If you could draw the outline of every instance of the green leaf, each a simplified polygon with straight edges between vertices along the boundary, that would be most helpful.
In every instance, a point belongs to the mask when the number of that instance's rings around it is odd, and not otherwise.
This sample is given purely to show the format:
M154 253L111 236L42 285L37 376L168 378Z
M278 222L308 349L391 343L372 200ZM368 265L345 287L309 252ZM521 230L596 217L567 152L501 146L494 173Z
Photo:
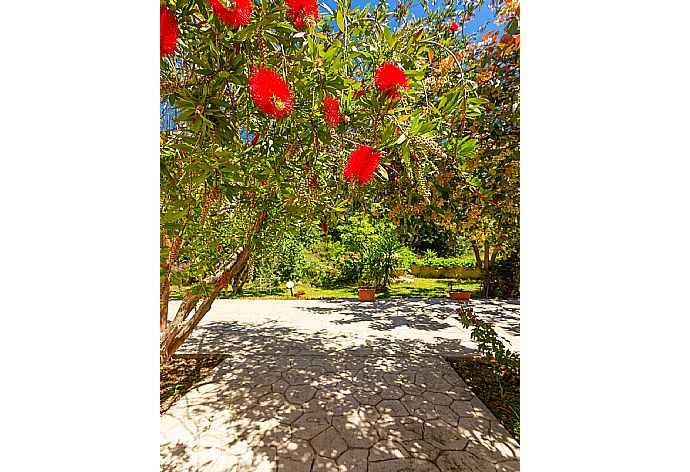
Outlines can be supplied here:
M340 30L344 32L345 28L344 27L344 21L342 9L339 9L336 14L336 21L338 26Z
M514 18L507 23L505 28L505 32L512 35L517 34L518 34L518 23L517 19Z
M387 172L383 166L381 165L379 165L377 169L380 174L384 180L388 181L389 180L389 176Z

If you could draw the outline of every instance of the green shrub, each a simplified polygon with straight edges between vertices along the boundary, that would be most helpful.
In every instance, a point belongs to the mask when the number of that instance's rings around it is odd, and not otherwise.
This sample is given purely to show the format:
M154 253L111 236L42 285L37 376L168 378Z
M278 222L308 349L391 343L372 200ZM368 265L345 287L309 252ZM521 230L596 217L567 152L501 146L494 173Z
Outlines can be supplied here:
M515 298L519 297L520 290L519 285L519 267L520 259L518 253L512 253L509 257L499 259L490 272L489 277L485 278L483 282L482 291L490 298Z
M471 327L471 338L477 345L479 353L487 360L495 360L496 365L494 371L497 376L499 373L499 369L507 369L518 371L519 367L520 358L519 354L511 351L506 345L507 340L499 335L494 329L491 324L477 318L471 307L464 307L457 310L462 326L466 329Z
M410 270L412 264L418 261L418 257L416 255L412 250L404 246L397 250L397 263L396 268L401 269Z
M475 268L477 262L457 257L442 258L437 256L435 252L431 250L426 250L423 260L416 262L420 265L425 265L435 269L467 268Z
M344 247L349 253L349 262L344 265L348 269L354 269L359 285L372 285L378 287L385 288L389 285L398 261L398 253L402 246L395 233L395 226L388 221L379 221L373 222L370 216L362 214L350 217L346 226L342 228L341 239Z
M271 244L263 249L261 258L257 260L255 268L255 276L266 278L277 278L281 281L294 280L298 280L305 276L306 270L306 261L305 256L306 250L302 242L295 236L286 233L272 242Z
M315 244L312 248L312 252L306 255L306 262L305 277L314 284L320 287L327 287L353 281L357 279L357 271L354 262L349 257L342 244L338 241L333 241L328 235L326 240Z

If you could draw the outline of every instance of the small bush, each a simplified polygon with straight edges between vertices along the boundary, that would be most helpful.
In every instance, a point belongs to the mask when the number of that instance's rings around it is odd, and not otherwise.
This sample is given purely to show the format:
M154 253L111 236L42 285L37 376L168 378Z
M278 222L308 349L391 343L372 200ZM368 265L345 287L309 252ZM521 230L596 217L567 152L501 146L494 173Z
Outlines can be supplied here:
M438 257L434 251L429 250L425 252L423 260L416 262L420 265L425 265L435 269L467 268L476 268L476 262L462 258L454 257L446 258Z
M410 270L412 264L417 262L418 258L414 252L410 249L406 247L401 247L397 252L397 267L395 268L401 269Z

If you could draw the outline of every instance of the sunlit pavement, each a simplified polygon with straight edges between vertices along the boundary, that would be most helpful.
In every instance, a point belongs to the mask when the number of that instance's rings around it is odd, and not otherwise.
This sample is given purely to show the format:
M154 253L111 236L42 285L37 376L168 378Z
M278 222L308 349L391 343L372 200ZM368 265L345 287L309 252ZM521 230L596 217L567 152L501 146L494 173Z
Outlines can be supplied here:
M459 302L440 299L408 299L361 302L354 300L219 300L177 354L223 353L229 356L211 375L170 408L161 418L161 470L173 471L519 471L519 445L468 388L444 358L477 353L467 330L463 329L455 312ZM519 301L472 300L476 315L495 324L497 331L509 341L512 349L519 351ZM170 312L173 316L180 302L171 302Z

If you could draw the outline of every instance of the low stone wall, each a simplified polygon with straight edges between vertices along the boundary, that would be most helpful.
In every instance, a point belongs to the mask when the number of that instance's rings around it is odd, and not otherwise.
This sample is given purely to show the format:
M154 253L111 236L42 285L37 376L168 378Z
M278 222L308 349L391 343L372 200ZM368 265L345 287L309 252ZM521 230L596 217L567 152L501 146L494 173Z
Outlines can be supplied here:
M438 269L427 266L420 266L412 263L411 268L411 273L415 276L429 278L457 278L482 279L482 273L481 269L460 267Z

